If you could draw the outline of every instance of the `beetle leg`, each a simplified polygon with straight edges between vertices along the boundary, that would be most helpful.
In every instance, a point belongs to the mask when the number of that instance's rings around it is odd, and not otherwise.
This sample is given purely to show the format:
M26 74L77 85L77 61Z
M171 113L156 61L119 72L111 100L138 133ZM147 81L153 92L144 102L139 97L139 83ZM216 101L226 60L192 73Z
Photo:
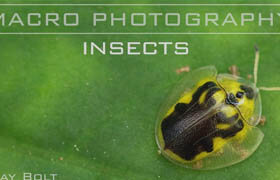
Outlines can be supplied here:
M248 150L241 148L239 151L240 154L242 159L244 159L249 156L247 155L249 154Z
M185 67L181 67L181 68L176 70L176 73L179 74L183 72L189 72L190 71L190 67L188 66L183 66Z
M224 154L224 149L223 148L219 149L216 153L216 156L219 156Z
M237 76L241 75L240 74L236 65L233 65L228 68L232 75Z
M246 159L244 158L248 157L249 151L244 148L239 145L241 144L235 143L232 145L234 146L233 150L240 155L242 159Z
M203 166L202 160L199 160L193 163L193 168L196 169L201 169Z
M264 125L266 121L266 117L264 116L262 116L259 123L260 125L264 126Z

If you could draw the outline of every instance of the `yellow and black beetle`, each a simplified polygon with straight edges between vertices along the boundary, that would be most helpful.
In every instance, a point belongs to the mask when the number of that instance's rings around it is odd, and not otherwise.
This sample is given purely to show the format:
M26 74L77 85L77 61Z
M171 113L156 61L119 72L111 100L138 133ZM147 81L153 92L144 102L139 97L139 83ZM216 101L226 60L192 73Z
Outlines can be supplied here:
M279 88L256 88L259 57L259 52L256 48L256 53L254 71L254 83L233 75L225 74L217 74L216 68L212 66L207 66L191 72L187 74L173 91L162 108L159 114L156 126L156 140L161 153L169 160L185 167L201 169L215 169L228 166L244 160L254 152L261 143L264 136L260 129L255 126L260 122L261 114L261 100L259 90L279 90Z

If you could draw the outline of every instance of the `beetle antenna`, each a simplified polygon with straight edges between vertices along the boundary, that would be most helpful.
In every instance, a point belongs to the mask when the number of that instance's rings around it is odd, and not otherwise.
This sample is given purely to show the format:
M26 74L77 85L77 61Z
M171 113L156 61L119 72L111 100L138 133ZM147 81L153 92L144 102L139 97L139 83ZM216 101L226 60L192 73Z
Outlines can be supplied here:
M267 91L280 91L280 87L259 87L260 90Z
M254 81L256 87L257 85L257 77L258 71L259 57L259 50L257 46L255 46L255 57L254 72Z
M256 50L255 57L254 72L254 81L256 87L257 85L257 76L258 72L259 58L259 50L257 46L255 46L255 52ZM258 89L265 91L280 91L280 87L259 87Z

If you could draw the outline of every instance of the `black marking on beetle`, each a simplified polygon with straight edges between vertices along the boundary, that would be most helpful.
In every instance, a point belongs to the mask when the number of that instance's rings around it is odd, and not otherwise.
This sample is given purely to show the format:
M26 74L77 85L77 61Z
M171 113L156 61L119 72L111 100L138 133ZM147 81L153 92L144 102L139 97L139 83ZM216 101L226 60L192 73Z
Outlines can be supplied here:
M190 106L188 104L182 103L177 103L175 107L175 111L179 113L184 113Z
M210 107L216 104L216 100L213 98L212 97L215 93L221 90L221 89L217 87L212 87L214 88L209 89L205 97L205 102L208 107Z
M214 88L209 89L205 97L205 99L206 101L210 99L216 92L221 90L221 89L217 87L212 87Z
M248 99L253 99L255 95L253 88L250 87L245 85L240 85L240 88L245 91L245 94Z
M233 124L239 117L239 114L238 113L230 117L227 117L224 113L220 112L217 112L216 115L217 123L221 123L225 124L225 123L229 124Z
M180 103L176 104L174 112L173 112L167 117L163 120L161 126L164 138L166 144L169 144L178 134L177 135L178 129L180 127L174 126L177 124L181 121L186 118L189 119L193 119L193 117L195 117L199 116L199 109L201 109L198 103L200 97L203 93L204 92L211 88L216 87L217 87L216 83L209 81L204 84L198 88L194 94L192 95L192 99L190 103L188 104L184 103Z
M217 84L211 81L209 81L199 87L193 95L190 104L178 103L175 107L174 111L162 121L161 127L162 133L165 143L165 149L168 149L182 158L186 160L193 160L196 156L202 152L213 152L213 138L218 137L226 138L234 136L238 132L243 128L238 122L242 120L238 120L238 114L231 117L226 117L226 115L221 112L209 112L210 105L215 105L216 101L213 97L214 94L220 90L221 90ZM226 129L218 129L217 126L218 123L225 123L230 124L230 127ZM205 101L202 105L198 103L200 96L207 91Z
M192 97L192 101L189 103L192 104L197 103L200 97L205 91L210 90L212 89L210 88L217 87L217 84L211 81L210 81L208 82L207 82L198 88L196 92L194 93Z
M234 94L230 93L229 93L226 98L225 101L226 104L235 105L239 104L238 103L238 101L235 97Z
M240 99L243 98L244 92L237 91L239 92L236 93L236 97Z
M243 129L244 125L242 121L243 120L238 120L237 123L236 123L232 126L229 128L225 130L223 130L223 129L216 132L217 134L217 136L219 136L223 138L227 138L232 137L237 133Z
M206 151L208 152L212 152L214 149L213 144L213 140L210 138L205 138L201 140L201 143L205 146L203 146Z

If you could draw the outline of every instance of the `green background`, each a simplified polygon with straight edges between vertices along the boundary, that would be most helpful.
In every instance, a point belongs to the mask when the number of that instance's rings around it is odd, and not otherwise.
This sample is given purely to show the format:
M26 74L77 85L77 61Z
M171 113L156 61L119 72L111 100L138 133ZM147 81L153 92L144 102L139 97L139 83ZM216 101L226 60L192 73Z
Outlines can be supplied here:
M280 92L262 92L263 115L268 119L264 127L260 127L265 135L264 141L255 153L248 159L234 166L211 171L196 171L183 168L173 164L157 153L157 147L154 136L155 123L157 114L168 93L182 76L175 73L178 68L188 65L192 70L207 65L215 65L220 73L228 72L228 67L234 64L238 65L241 76L245 77L252 73L254 56L254 45L259 45L261 58L259 73L259 85L264 86L280 85L279 67L279 35L0 35L0 174L16 174L17 179L21 179L24 172L48 174L53 173L58 174L57 178L62 180L71 179L75 180L102 179L200 179L215 180L220 178L227 179L264 179L271 180L280 178L279 135L280 122L279 112ZM150 56L145 55L137 56L83 55L82 46L84 41L88 42L133 41L167 41L176 42L185 41L189 43L189 56L177 56L173 54ZM243 10L269 12L274 7L262 8L247 7L237 8L212 8L211 11L239 13ZM223 28L206 28L202 26L194 31L257 31L253 25L245 29L234 29L230 26ZM100 1L89 2L92 3L170 3L169 1L112 1L108 2ZM133 8L125 7L105 8L99 11L133 12ZM154 11L154 7L139 7L136 11L147 12ZM169 32L179 31L186 32L185 27L164 29ZM83 8L68 7L60 10L71 11L75 10L83 12ZM33 31L56 31L55 26L48 29L36 29ZM176 1L172 3L208 3L204 1L189 2L183 1ZM269 27L265 26L258 30L265 32L273 30ZM158 7L156 11L168 12L167 7ZM1 11L14 12L12 8L2 7ZM38 10L47 11L52 8L42 7L34 7ZM79 30L84 31L95 31L87 28L86 24ZM23 3L23 1L1 1L7 3ZM19 12L29 12L26 8L18 8ZM161 31L149 27L144 31ZM22 31L21 27L15 27L13 31ZM226 3L223 1L214 1L210 3ZM242 1L233 1L230 3L246 3ZM72 31L61 27L60 31ZM265 3L261 1L247 2L250 3ZM183 11L184 7L178 7L178 11ZM201 12L205 12L208 8L202 8ZM104 31L112 31L104 26ZM115 31L120 31L124 28L116 28ZM4 28L3 32L12 30ZM84 2L72 1L76 3L89 3ZM48 1L53 4L58 1ZM135 29L125 29L130 32ZM276 0L268 3L277 3ZM43 1L31 1L41 3ZM176 7L171 10L176 11ZM201 11L197 8L193 10Z

